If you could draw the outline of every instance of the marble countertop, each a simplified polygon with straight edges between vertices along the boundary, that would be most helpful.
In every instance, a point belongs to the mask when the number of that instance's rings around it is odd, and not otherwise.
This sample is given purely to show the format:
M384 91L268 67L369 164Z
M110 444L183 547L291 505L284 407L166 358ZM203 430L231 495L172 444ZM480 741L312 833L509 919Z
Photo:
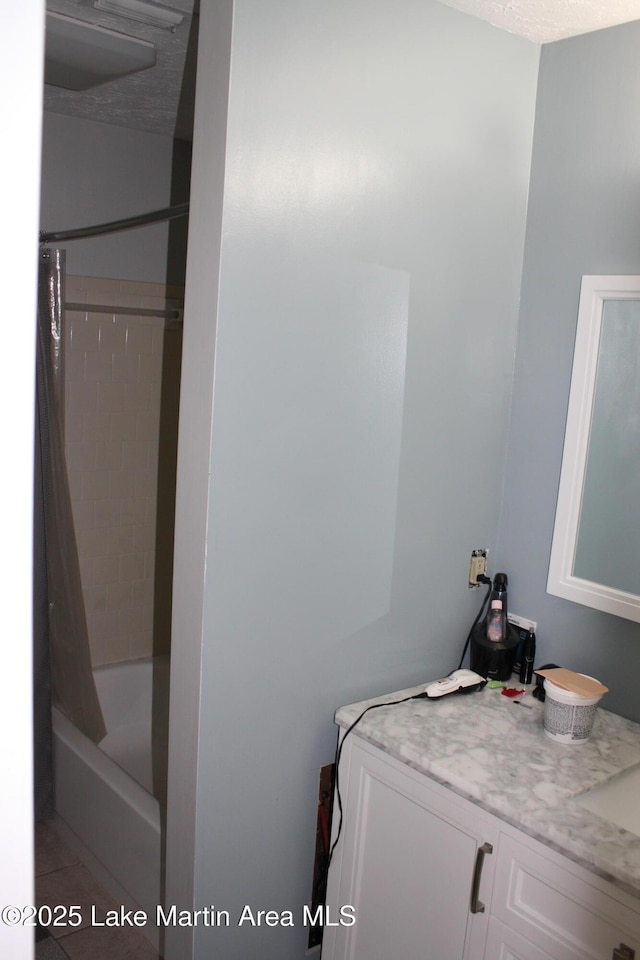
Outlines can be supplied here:
M519 705L496 689L432 700L421 699L369 711L354 729L354 733L410 766L445 785L487 811L564 854L640 898L640 837L611 823L574 802L574 797L640 763L640 725L598 707L590 740L583 744L560 744L543 735L543 705L531 696L529 688ZM424 688L418 687L339 708L335 716L335 722L345 729L372 703L383 703L420 693Z

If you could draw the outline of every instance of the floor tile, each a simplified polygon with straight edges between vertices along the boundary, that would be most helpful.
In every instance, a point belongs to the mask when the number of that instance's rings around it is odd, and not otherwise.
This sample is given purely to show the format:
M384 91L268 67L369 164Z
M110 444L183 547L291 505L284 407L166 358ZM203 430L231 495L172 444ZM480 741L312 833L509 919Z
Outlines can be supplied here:
M112 928L102 928L98 930L90 928L84 928L66 937L61 942L65 952L71 960L158 960L158 954L141 933L134 929Z
M36 901L38 906L46 905L51 908L76 906L80 908L83 923L78 927L49 927L48 931L55 941L48 939L36 944L36 960L49 960L63 956L76 960L159 960L159 955L136 928L109 928L92 926L92 917L99 921L104 920L107 910L117 909L117 905L57 833L54 822L36 823L35 838L36 884ZM62 949L55 953L57 947Z
M57 939L61 939L77 930L90 924L94 915L97 920L103 920L108 909L116 909L116 905L82 864L73 865L48 873L36 878L36 900L38 906L47 905L53 910L58 904L65 907L78 906L83 922L77 927L48 925L51 935Z
M68 960L67 956L55 940L50 937L36 945L35 960Z
M35 824L35 873L36 877L78 862L78 857L59 836L51 822L43 821Z

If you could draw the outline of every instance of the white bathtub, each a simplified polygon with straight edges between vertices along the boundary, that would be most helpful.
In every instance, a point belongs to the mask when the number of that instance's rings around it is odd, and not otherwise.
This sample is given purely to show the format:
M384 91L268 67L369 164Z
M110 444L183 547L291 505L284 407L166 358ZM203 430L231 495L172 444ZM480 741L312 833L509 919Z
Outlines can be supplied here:
M157 904L162 903L162 858L161 813L166 792L166 747L167 743L169 666L167 657L103 666L94 672L108 734L99 747L83 735L56 709L53 718L57 818L70 842L120 905L141 907L153 918ZM157 947L157 932L151 923L141 929Z

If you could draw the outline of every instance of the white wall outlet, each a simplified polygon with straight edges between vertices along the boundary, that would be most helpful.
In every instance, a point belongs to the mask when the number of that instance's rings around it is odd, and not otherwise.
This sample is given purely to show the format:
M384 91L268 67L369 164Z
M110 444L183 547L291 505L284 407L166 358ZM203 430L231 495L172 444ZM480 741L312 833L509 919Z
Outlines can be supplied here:
M468 582L469 588L477 588L479 585L477 578L486 574L487 558L487 550L482 548L472 550L470 564Z
M532 630L535 634L537 631L537 622L527 618L508 612L508 621L521 629Z

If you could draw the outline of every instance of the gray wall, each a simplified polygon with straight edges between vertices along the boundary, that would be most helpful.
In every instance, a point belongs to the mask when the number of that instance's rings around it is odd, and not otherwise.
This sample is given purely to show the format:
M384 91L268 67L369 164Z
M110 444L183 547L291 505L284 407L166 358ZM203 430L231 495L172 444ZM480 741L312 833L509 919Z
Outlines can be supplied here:
M74 229L145 213L168 206L171 202L171 191L174 142L173 138L46 112L43 119L41 202L41 229L48 231ZM59 243L67 250L67 271L72 274L165 283L167 275L168 224L163 223L104 237Z
M640 110L640 75L637 68L640 26L637 22L542 47L517 354L503 506L496 556L499 564L510 572L512 609L539 622L538 664L552 661L597 677L612 689L603 706L640 721L635 677L640 669L640 625L546 594L546 584L566 417L581 276L585 274L638 274L640 257L640 128L635 120Z
M456 666L469 625L481 598L465 586L471 547L494 546L500 503L515 345L539 48L437 3L420 0L334 0L315 6L291 0L236 0L231 45L231 83L224 159L225 110L214 69L228 29L229 3L203 8L192 195L201 216L190 225L179 464L173 637L171 787L169 800L168 899L212 903L238 916L242 905L299 911L310 895L318 768L333 758L336 735L331 716L338 704L441 675ZM196 957L301 957L307 935L298 921L295 928L196 929ZM172 957L185 956L190 931L170 931ZM182 731L199 732L197 758ZM202 487L210 447L210 482Z

